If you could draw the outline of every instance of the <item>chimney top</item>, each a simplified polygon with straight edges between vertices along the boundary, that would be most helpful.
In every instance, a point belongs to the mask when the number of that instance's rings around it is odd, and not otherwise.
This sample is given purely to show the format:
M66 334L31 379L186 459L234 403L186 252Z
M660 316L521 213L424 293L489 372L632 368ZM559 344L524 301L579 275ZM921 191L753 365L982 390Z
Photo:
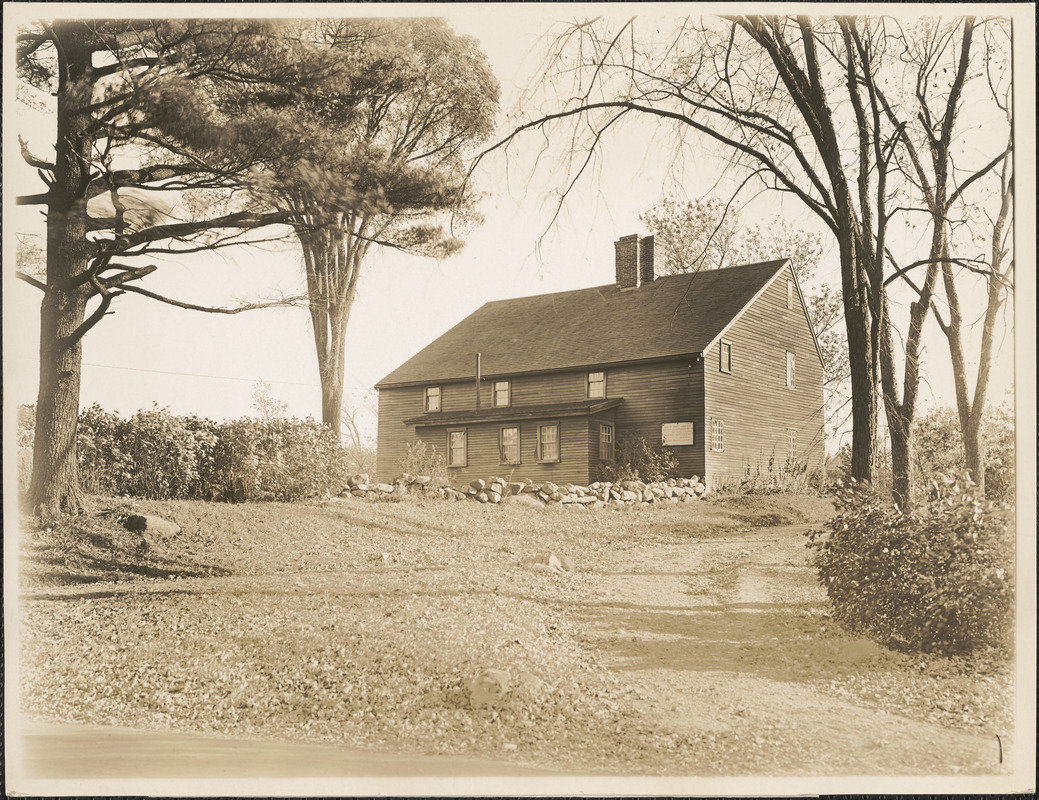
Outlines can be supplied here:
M636 234L619 237L615 244L615 257L616 283L620 289L633 289L653 281L655 277L653 252L654 236L643 237Z

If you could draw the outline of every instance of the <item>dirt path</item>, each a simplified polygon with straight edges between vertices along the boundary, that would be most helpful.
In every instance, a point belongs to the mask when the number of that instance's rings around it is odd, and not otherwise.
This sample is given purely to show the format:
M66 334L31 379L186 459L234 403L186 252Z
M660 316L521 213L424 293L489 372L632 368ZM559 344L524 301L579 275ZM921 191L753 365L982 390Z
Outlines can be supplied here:
M824 691L830 677L882 664L883 651L866 640L851 640L831 629L824 614L825 596L808 569L803 525L752 531L738 536L647 549L637 572L604 573L601 594L577 612L587 625L589 639L606 654L607 663L641 691L649 714L677 732L705 735L710 743L727 744L725 763L716 763L718 774L751 773L779 775L870 774L991 774L999 772L999 743L993 738L946 728L876 709L857 706Z

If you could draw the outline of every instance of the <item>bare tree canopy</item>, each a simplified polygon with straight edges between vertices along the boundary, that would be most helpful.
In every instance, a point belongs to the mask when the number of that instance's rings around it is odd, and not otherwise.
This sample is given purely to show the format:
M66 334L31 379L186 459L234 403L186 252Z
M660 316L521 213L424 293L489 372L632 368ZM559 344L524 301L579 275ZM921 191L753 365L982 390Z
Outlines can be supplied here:
M876 461L880 385L895 454L896 498L908 502L911 424L919 390L920 333L929 314L940 266L969 263L951 251L923 258L910 244L918 238L908 234L927 209L927 190L943 197L938 204L963 202L964 192L953 192L939 164L955 151L957 182L964 191L1003 162L1006 138L980 136L961 121L965 97L981 103L977 87L989 84L1006 90L1009 73L983 67L997 58L1009 59L1009 43L1002 20L922 20L912 26L884 17L731 16L719 19L685 18L670 26L655 20L644 26L634 17L613 30L603 18L572 25L556 38L540 79L551 88L542 109L484 153L506 148L518 137L537 130L550 143L562 144L570 153L560 203L599 152L608 151L607 136L626 119L653 121L673 131L680 148L687 137L726 156L731 172L747 185L795 198L828 228L838 249L852 397L852 476L870 481ZM898 268L901 278L914 286L919 298L910 305L902 353L896 353L894 320L887 279L895 259L914 266ZM913 168L913 142L927 143L933 179L928 185ZM973 45L975 29L983 32L984 48ZM909 275L916 266L928 266L922 279Z

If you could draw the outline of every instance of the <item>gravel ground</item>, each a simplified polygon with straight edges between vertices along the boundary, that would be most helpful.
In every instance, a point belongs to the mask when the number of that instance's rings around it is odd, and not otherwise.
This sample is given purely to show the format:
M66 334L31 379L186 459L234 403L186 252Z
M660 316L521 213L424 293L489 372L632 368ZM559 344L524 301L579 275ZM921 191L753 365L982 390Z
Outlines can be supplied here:
M829 620L824 594L807 566L803 532L831 511L823 500L800 497L751 497L659 508L589 511L460 503L337 501L306 506L140 503L138 510L175 520L183 531L169 540L147 544L114 521L127 507L117 504L56 530L27 530L22 551L22 712L33 718L153 729L211 732L281 740L338 742L375 751L480 756L547 768L610 774L704 775L995 774L1001 771L997 748L1012 746L1012 695L1007 671L946 659L910 658L847 635ZM467 684L484 669L508 670L515 688L494 708L471 708ZM559 574L538 563L551 551L571 558L575 570Z

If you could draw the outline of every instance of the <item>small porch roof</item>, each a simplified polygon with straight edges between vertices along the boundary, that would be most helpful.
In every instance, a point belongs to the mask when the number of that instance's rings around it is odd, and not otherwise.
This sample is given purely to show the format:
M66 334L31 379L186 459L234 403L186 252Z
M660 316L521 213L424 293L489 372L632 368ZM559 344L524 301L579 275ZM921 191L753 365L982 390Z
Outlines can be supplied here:
M419 427L426 427L477 423L482 422L507 422L527 419L589 416L615 408L624 402L624 398L609 398L571 402L521 406L517 407L497 407L446 412L432 412L403 420L403 424Z

